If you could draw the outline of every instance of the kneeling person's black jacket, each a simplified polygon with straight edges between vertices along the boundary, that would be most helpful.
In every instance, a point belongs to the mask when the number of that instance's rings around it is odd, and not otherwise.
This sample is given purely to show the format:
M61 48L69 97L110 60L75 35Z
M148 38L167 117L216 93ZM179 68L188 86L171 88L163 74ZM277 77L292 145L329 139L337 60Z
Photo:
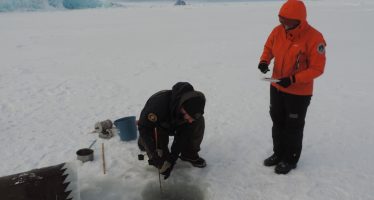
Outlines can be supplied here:
M140 136L143 142L148 155L151 157L155 156L156 152L155 129L156 127L158 134L168 134L168 136L175 136L171 150L172 150L171 154L164 155L164 159L174 162L176 161L181 151L180 146L183 141L178 141L178 128L188 125L180 111L182 104L186 102L187 100L198 97L204 99L204 106L205 104L205 98L204 94L198 91L195 91L192 85L186 82L179 82L172 87L172 90L163 90L156 93L149 98L140 114L138 125ZM163 147L157 146L161 149L167 149L168 147ZM203 113L203 110L200 114L200 117Z

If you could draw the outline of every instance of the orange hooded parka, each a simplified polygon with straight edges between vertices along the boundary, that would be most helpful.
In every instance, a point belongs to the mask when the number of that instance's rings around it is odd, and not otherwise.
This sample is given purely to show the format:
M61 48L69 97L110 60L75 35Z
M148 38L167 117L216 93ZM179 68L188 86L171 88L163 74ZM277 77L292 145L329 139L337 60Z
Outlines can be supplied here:
M279 25L273 29L266 42L260 60L269 64L274 57L274 64L272 78L278 79L286 77L290 77L294 76L295 82L286 88L283 87L275 83L272 83L273 86L286 93L297 95L313 95L313 80L323 73L326 61L325 50L326 43L321 33L307 23L306 17L307 15L305 6L303 2L298 0L289 0L280 8L279 15L285 18L300 20L300 24L294 29L286 31L282 25Z

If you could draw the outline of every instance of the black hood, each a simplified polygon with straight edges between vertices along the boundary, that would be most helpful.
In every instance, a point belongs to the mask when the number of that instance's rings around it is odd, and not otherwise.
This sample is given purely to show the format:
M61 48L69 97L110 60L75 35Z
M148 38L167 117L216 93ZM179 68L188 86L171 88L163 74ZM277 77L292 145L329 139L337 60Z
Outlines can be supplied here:
M206 101L205 97L203 93L198 91L195 91L193 87L190 83L186 82L178 82L172 87L172 91L170 104L170 108L172 119L172 121L177 120L177 121L181 119L182 117L180 110L183 104L192 100L191 102L191 103L195 102L193 100L198 100L197 104L199 105L197 106L193 106L193 108L192 109L186 109L187 113L189 110L193 112L194 113L189 113L193 118L198 112L200 116L205 113L204 112L205 101Z
M204 113L204 109L206 100L204 94L198 91L190 91L192 92L188 92L183 95L179 103L180 106L178 107L183 107L186 112L193 118L196 120L197 119L201 117Z
M170 108L171 114L173 118L177 118L179 111L180 105L181 107L180 101L183 95L194 90L193 86L190 83L186 82L178 82L172 87L172 91L170 104Z

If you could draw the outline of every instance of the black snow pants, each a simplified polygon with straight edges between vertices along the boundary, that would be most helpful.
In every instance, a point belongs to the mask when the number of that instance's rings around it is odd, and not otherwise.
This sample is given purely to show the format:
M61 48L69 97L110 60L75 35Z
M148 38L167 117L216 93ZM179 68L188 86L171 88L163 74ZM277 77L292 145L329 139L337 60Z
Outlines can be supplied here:
M157 145L157 149L163 150L162 157L167 160L177 160L180 154L185 157L193 159L198 158L198 153L200 150L200 146L202 142L204 135L205 125L205 121L204 116L195 121L191 124L186 123L179 126L175 130L171 131L160 128L158 130ZM140 136L138 143L140 146L144 147L148 155L151 159L156 150L154 129L139 128ZM174 136L173 142L171 146L171 153L169 150L169 136Z
M311 96L304 96L289 94L280 91L272 85L270 91L270 115L273 122L272 132L273 144L273 149L274 153L282 158L282 160L291 164L296 164L300 158L302 147L303 131L304 129L306 113L311 100Z
M205 121L204 117L200 117L199 119L195 121L191 124L186 124L176 130L176 133L174 137L173 143L171 147L171 152L174 154L179 154L179 151L180 152L182 156L188 158L192 159L196 159L199 158L198 152L200 151L200 146L202 142L204 135L205 125Z

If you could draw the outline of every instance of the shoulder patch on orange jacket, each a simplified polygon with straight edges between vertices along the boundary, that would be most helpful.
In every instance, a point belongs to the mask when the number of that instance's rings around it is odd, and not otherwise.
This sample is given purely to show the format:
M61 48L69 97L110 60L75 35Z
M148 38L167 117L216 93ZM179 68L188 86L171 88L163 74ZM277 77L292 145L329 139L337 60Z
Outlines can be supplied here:
M325 52L325 44L323 43L321 43L317 45L317 52L320 54L324 54Z

